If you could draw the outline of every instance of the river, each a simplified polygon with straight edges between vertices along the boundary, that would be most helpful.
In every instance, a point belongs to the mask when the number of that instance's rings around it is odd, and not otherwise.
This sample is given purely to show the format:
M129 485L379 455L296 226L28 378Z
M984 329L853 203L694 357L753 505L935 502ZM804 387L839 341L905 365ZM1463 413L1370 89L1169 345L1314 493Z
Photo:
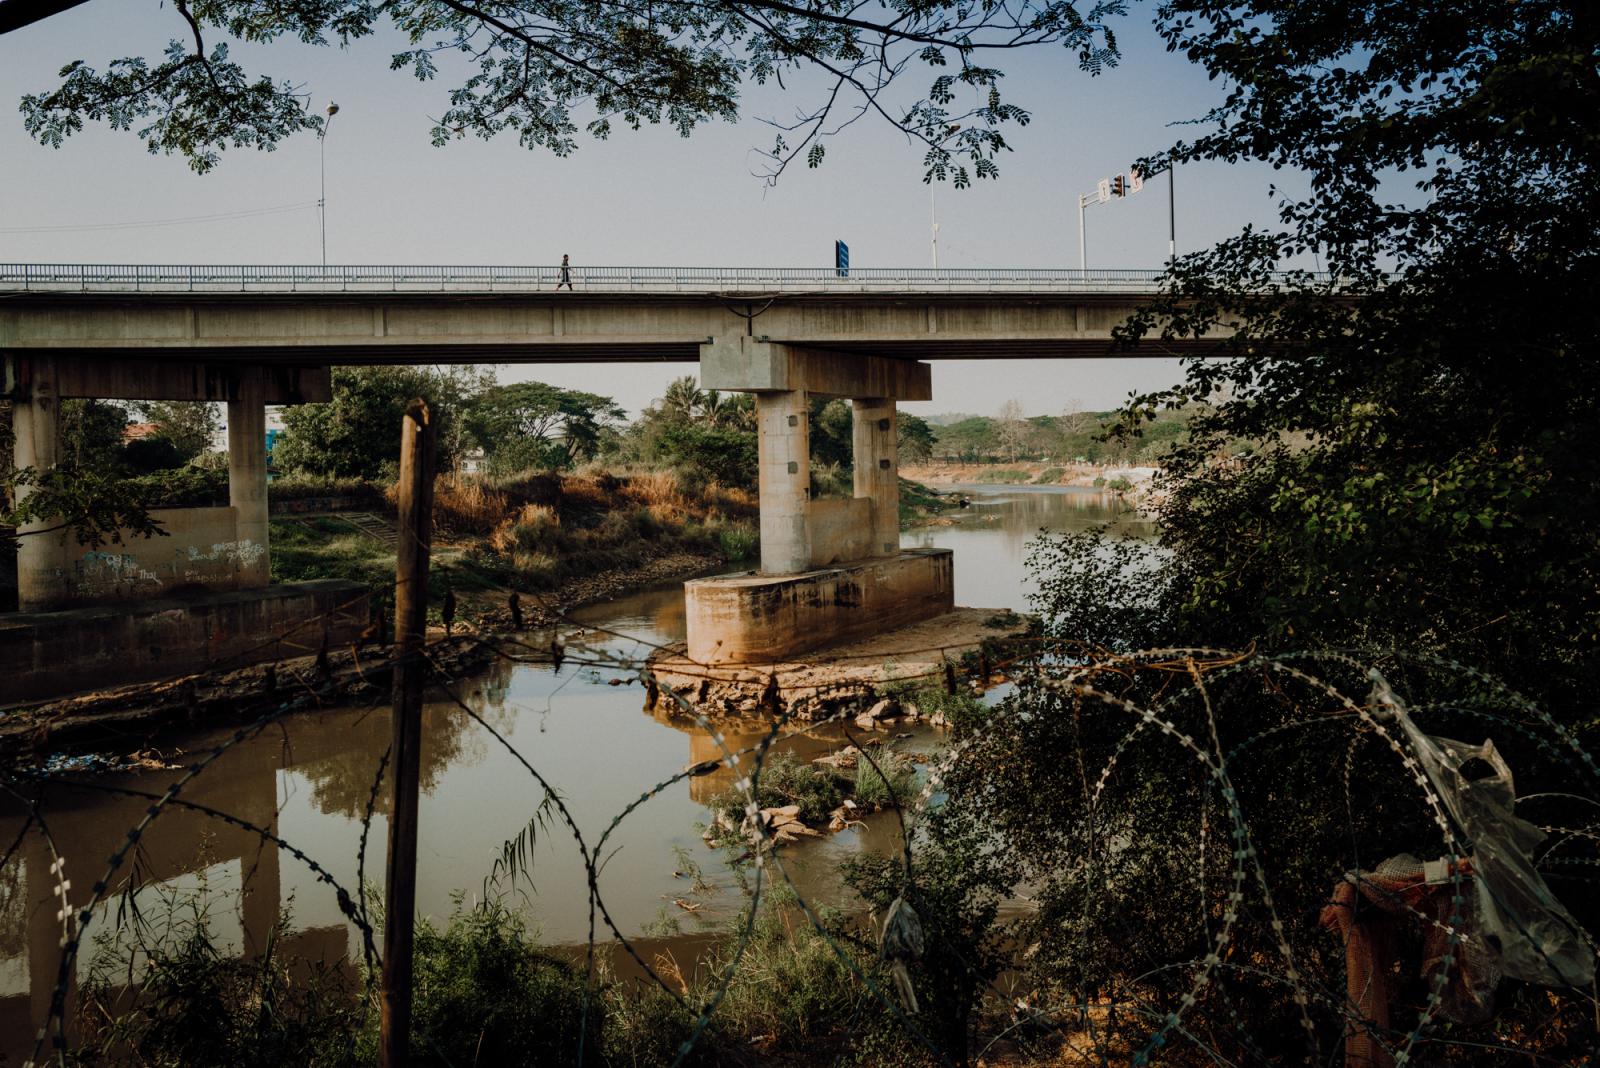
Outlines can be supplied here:
M682 588L676 583L583 608L561 635L569 656L563 667L506 661L452 685L453 694L483 720L479 724L453 700L434 700L425 708L418 910L439 921L449 915L456 897L479 898L507 844L526 831L545 792L496 732L549 781L591 845L624 808L689 764L720 755L708 736L688 720L656 718L642 710L643 692L625 665L684 635ZM355 892L365 813L390 732L387 708L356 707L298 714L233 747L181 792L182 799L247 819L318 862L331 878ZM361 938L343 917L331 888L289 851L265 845L259 835L190 810L168 808L141 838L137 852L144 908L158 908L162 892L205 889L215 933L232 949L256 946L281 908L290 913L290 953L331 960L361 955ZM627 936L682 937L723 924L741 905L719 858L700 838L710 798L730 788L734 774L722 771L672 785L649 798L616 827L603 848L599 888L613 921ZM954 486L973 502L950 523L906 531L902 544L954 549L957 604L1027 610L1026 544L1039 530L1076 530L1106 522L1147 533L1150 527L1108 494L1072 487ZM61 932L50 854L40 833L29 831L0 875L0 1052L17 1064L27 1056L54 987ZM151 770L97 775L82 786L51 788L40 806L73 886L68 898L80 905L150 801L106 790L164 791L180 772ZM533 827L530 875L496 884L526 911L543 942L569 945L587 940L590 920L584 868L573 835L557 818ZM787 868L807 898L838 901L837 861L853 852L896 848L896 824L887 816L786 851ZM163 740L161 755L172 763L188 763L232 737L232 729L188 732ZM380 884L387 831L380 797L367 839L365 877ZM829 752L840 744L838 729L821 728L778 744L804 758ZM23 830L24 814L15 802L0 800L0 857ZM936 749L938 733L924 727L894 741L913 753ZM761 731L727 737L734 747L759 741ZM528 644L546 648L550 635L534 634ZM87 972L91 949L79 960L79 978ZM97 915L88 935L108 925Z

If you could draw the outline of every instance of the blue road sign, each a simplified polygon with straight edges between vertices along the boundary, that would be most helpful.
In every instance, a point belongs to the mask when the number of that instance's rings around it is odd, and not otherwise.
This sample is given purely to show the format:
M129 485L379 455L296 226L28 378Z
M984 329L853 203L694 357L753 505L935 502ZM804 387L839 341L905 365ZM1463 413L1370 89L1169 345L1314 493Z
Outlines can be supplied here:
M836 272L839 277L847 277L849 272L849 253L848 246L842 240L835 240Z

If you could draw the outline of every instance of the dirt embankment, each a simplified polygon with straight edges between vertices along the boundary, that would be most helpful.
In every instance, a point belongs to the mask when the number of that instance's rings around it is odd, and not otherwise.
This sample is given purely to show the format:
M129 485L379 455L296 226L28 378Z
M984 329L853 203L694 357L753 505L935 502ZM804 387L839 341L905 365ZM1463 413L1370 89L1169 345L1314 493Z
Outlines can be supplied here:
M0 762L24 761L59 770L94 770L139 765L162 759L148 751L163 731L201 726L249 723L269 714L340 704L387 701L392 681L388 636L375 629L365 641L317 655L65 696L0 711ZM568 581L553 590L521 596L524 630L555 626L573 608L662 582L702 573L726 562L717 554L681 552L664 555L637 566L616 568ZM512 630L508 598L480 589L462 597L451 639L438 627L429 628L430 667L447 678L481 671L499 653L476 638ZM91 755L70 755L91 749L100 751Z

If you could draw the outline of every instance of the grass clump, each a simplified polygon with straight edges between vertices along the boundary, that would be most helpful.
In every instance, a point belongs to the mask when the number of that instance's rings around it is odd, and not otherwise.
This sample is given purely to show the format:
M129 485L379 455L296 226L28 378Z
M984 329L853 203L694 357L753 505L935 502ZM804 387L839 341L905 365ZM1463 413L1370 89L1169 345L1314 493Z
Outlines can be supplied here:
M544 954L536 944L522 916L493 898L471 909L462 909L458 898L456 910L442 929L423 919L417 926L411 1061L419 1065L479 1065L601 1064L602 1005L593 998L585 1021L583 1007L585 983L581 972L570 963ZM585 1055L579 1061L580 1036Z
M919 786L917 773L913 762L905 755L885 748L873 756L871 761L861 757L853 771L853 800L860 806L867 808L884 808L908 805L913 801Z
M800 762L791 754L768 755L758 776L752 776L756 789L757 805L763 809L799 804L798 818L807 824L825 823L844 800L841 777L831 766ZM732 826L737 827L743 823L746 799L744 794L736 792L721 795L712 801L712 809Z
M1057 484L1066 473L1065 467L1053 466L1044 470L1033 480L1033 484L1040 485Z
M327 578L339 578L363 582L376 591L392 590L395 571L395 552L354 527L350 522L337 516L314 516L301 519L272 519L269 526L271 579L276 582L291 582Z
M226 1065L230 1068L273 1068L288 1064L341 1068L360 1064L350 1036L361 1028L362 1012L347 975L336 966L290 959L279 952L289 934L289 915L283 914L258 955L239 958L220 945L212 927L209 895L165 891L141 921L101 935L78 999L79 1037L73 1063L86 1066L115 1065L155 1068L184 1065Z

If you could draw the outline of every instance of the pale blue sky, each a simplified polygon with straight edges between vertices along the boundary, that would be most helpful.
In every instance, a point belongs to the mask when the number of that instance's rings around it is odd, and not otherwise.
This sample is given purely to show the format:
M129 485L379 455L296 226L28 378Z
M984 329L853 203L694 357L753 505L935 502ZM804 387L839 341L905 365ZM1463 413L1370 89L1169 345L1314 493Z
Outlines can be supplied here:
M792 113L798 104L770 87L747 89L741 123L707 125L686 141L669 130L618 131L608 142L586 142L568 159L519 148L510 138L431 147L429 116L440 112L454 72L447 63L432 84L387 69L386 43L370 39L345 52L288 44L234 50L247 67L304 83L319 108L332 99L341 107L326 140L330 263L549 264L568 252L578 265L828 265L835 237L846 240L858 267L929 264L929 189L921 182L920 151L884 125L865 119L834 140L820 170L792 169L771 189L751 175L753 150L771 145L771 132L757 117ZM56 69L75 57L97 65L126 54L154 55L185 27L177 13L155 0L98 0L0 39L0 260L12 262L313 263L318 261L317 140L304 134L274 152L228 151L214 173L197 177L177 158L148 155L136 136L91 126L55 152L30 141L14 108L21 94L54 86ZM1015 150L1001 160L1001 177L966 190L937 189L941 266L1077 266L1077 194L1179 135L1172 123L1198 116L1224 89L1163 47L1149 26L1150 6L1136 5L1117 28L1124 55L1121 66L1092 79L1061 49L1045 49L1005 56L1007 96L1033 112L1034 122L1007 134ZM1166 385L1181 374L1174 360L934 363L935 400L910 410L992 413L1014 396L1030 415L1057 412L1073 397L1094 408L1112 407L1131 391ZM1183 168L1177 182L1178 247L1185 251L1275 218L1268 184L1286 177L1263 165ZM1166 254L1167 201L1164 177L1152 180L1139 196L1088 209L1090 267L1157 267ZM501 380L531 377L610 394L634 410L693 365L512 368ZM18 232L18 228L173 219L293 205L297 210L223 222L85 231Z

